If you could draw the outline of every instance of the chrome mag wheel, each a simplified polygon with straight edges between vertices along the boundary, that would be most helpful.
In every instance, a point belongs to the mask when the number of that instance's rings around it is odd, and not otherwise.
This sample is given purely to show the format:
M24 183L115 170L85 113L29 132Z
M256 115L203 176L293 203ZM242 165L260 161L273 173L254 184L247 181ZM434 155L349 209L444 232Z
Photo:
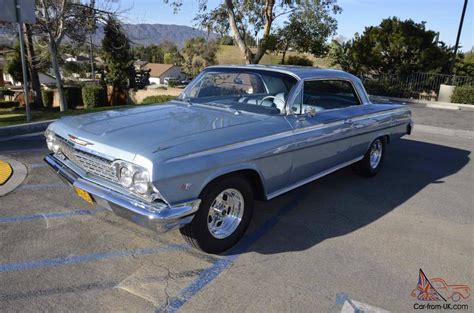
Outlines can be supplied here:
M383 145L381 139L376 139L372 144L370 151L370 165L372 169L376 169L380 162L382 157L383 149Z
M212 236L218 239L223 239L233 234L238 227L242 219L244 212L244 197L237 189L229 188L221 192L213 201L208 212L207 223L208 228Z

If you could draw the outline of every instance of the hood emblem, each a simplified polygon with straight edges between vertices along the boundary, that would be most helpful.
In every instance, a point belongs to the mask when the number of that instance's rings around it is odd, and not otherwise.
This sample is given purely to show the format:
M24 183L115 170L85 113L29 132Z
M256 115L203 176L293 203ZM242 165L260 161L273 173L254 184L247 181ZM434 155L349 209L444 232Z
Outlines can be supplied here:
M70 134L68 135L70 140L75 143L82 146L93 145L93 143L88 142Z

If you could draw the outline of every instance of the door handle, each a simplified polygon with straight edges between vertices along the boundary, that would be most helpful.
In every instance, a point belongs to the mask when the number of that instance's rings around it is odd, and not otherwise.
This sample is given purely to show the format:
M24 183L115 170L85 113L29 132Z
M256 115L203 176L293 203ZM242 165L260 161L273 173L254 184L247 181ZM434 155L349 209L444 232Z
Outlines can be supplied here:
M354 125L353 124L353 123L352 119L346 119L345 121L344 119L344 124Z

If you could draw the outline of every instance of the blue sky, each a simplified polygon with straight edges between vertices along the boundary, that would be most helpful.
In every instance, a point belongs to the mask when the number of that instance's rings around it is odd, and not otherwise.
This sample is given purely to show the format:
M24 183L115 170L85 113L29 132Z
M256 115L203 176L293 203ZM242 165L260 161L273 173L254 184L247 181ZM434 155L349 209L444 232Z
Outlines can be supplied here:
M365 26L378 25L382 19L391 16L395 16L405 19L410 18L417 22L426 21L427 28L440 33L440 39L450 45L454 45L464 0L339 0L338 3L344 11L337 16L338 24L338 36L342 36L346 39L351 38L357 32L361 33ZM173 10L161 0L121 0L120 5L121 9L129 9L124 15L126 23L151 23L174 24L193 26L192 20L198 9L197 0L185 0L181 9L177 14L173 14ZM474 27L473 22L474 0L471 0L468 5L460 44L462 51L470 50L474 44ZM222 1L210 0L209 7L215 6Z

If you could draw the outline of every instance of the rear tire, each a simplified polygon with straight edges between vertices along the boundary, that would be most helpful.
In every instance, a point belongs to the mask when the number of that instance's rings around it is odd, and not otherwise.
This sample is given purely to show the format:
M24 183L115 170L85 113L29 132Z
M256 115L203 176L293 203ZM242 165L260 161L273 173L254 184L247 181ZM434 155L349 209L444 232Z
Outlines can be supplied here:
M354 164L352 168L358 174L365 177L371 177L376 175L380 170L383 164L384 159L385 155L386 141L383 137L379 137L372 142L370 146L363 159Z
M202 193L200 197L202 201L199 209L192 221L180 229L180 231L186 241L194 247L208 253L220 253L234 246L243 236L250 222L253 211L253 194L251 186L247 180L240 176L230 176L215 181L208 185Z

